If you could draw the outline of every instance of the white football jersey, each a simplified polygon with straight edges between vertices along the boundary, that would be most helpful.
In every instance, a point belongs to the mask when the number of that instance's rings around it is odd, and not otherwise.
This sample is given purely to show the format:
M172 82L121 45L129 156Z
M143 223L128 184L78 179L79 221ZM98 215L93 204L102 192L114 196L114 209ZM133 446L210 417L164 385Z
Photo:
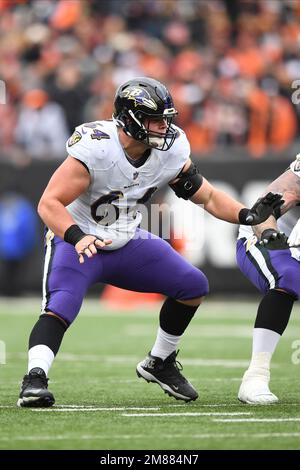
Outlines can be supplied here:
M277 225L279 230L284 232L288 237L298 221L300 217L300 207L298 206L291 209L287 212L281 217L277 221ZM244 237L248 239L253 237L253 243L255 238L251 226L247 226L241 225L239 231L238 238L242 238ZM298 154L296 159L290 164L290 170L296 175L300 178L300 154ZM291 248L292 256L299 260L300 258L300 248Z
M67 151L69 155L79 160L88 168L92 180L88 190L66 207L80 228L86 233L95 235L105 239L112 239L112 244L104 248L110 250L124 246L133 236L142 219L141 213L137 210L139 205L148 200L155 191L171 181L178 175L190 156L190 146L185 134L180 128L174 126L178 132L178 136L169 150L165 151L151 149L151 154L143 165L137 168L128 161L118 137L118 127L114 121L96 121L78 126L66 145Z

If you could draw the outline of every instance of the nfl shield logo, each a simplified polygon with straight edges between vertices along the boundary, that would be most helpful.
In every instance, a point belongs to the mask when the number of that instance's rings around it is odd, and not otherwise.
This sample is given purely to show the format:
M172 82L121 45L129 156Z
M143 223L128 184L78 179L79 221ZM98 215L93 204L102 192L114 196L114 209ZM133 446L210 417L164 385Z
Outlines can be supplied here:
M133 175L133 180L136 180L137 176L138 178L139 173L138 172L134 172Z

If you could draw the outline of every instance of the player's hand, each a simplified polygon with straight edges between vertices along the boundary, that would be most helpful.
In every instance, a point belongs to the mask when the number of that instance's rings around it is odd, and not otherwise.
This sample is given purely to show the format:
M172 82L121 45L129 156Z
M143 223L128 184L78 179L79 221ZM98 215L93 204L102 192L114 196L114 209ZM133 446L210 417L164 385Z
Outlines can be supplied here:
M95 237L97 236L91 235L85 235L75 246L75 248L78 254L80 264L84 263L84 256L88 256L86 257L91 258L96 254L97 254L97 249L101 248L112 243L112 240L105 240Z
M294 227L288 239L289 246L292 247L299 247L300 245L300 218L297 223Z
M271 228L263 231L259 244L270 250L280 250L289 249L288 240L288 238L284 232L281 232Z
M279 209L285 202L282 198L282 194L270 192L262 197L258 199L251 209L249 209L248 213L245 218L247 225L257 225L263 222L267 219L272 215L274 215L274 211L278 211Z

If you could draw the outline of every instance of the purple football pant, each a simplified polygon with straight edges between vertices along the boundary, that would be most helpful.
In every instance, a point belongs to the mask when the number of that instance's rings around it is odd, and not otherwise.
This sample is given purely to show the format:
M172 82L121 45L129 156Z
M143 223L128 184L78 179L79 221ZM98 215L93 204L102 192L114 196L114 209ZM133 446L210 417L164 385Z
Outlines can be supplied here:
M243 274L264 294L271 289L282 289L299 299L300 295L300 262L293 258L289 249L285 250L268 250L257 243L251 246L247 252L245 244L246 238L241 238L237 243L236 255L238 265Z
M135 237L120 249L108 251L101 251L92 258L85 257L85 262L80 264L74 247L55 236L53 240L47 244L45 261L44 282L43 311L50 311L61 317L69 324L73 322L81 307L83 299L89 287L97 283L107 283L124 289L141 292L160 293L178 300L186 300L204 296L208 293L208 281L203 273L188 262L180 255L164 240L142 230L138 229Z

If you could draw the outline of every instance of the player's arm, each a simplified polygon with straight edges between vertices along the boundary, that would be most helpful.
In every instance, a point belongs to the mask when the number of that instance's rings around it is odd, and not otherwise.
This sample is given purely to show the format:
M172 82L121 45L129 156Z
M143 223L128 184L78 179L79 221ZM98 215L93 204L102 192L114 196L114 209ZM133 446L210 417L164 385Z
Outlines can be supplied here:
M101 241L94 236L85 234L76 224L66 207L88 189L90 182L90 176L88 171L79 161L69 155L68 157L55 172L51 178L40 200L38 207L38 212L41 218L47 226L58 236L74 245L76 250L79 255L79 261L83 263L84 259L81 253L83 253L90 257L97 253L97 247L100 248L111 241ZM90 248L85 251L86 246Z
M280 211L277 215L277 218L285 213L290 209L295 206L300 202L300 178L294 173L289 169L288 169L269 185L266 191L267 192L271 191L281 193L284 200L284 204L280 207Z
M278 228L275 216L270 216L267 220L260 224L252 227L254 234L258 237L256 238L261 239L262 233L266 230L271 229L277 232Z
M269 249L282 249L288 247L287 238L283 232L279 232L278 229L276 219L285 213L290 209L298 204L300 200L300 178L289 169L288 169L275 180L267 187L266 192L272 191L273 192L279 192L283 195L284 203L278 210L276 214L276 218L274 216L270 216L266 221L253 227L253 231L258 238L262 240L262 244Z
M81 194L86 191L90 183L90 176L87 170L79 161L74 158L69 156L59 167L52 176L40 200L38 207L38 212L44 223L57 235L63 239L66 231L71 225L76 223L65 207L75 200Z
M294 227L288 239L288 243L289 247L300 247L300 218Z
M234 199L223 191L217 189L204 178L201 188L191 197L192 202L196 204L203 205L205 210L214 216L220 219L233 223L239 223L239 214L241 210L245 208L245 206L239 202Z
M282 174L267 187L266 193L270 191L275 192L280 192L283 196L284 202L276 216L278 218L285 213L290 209L295 206L300 200L300 178L296 175L289 169ZM270 216L266 221L258 225L253 227L253 231L258 238L260 238L263 232L268 229L278 230L275 216Z
M200 175L197 169L189 159L176 179L169 183L171 187L175 192L177 196L185 199L189 199L197 205L203 205L205 210L219 219L238 224L253 225L266 220L273 212L276 205L281 204L281 195L277 194L269 193L265 196L257 201L251 209L244 208L244 205L237 201L226 193L216 188Z

